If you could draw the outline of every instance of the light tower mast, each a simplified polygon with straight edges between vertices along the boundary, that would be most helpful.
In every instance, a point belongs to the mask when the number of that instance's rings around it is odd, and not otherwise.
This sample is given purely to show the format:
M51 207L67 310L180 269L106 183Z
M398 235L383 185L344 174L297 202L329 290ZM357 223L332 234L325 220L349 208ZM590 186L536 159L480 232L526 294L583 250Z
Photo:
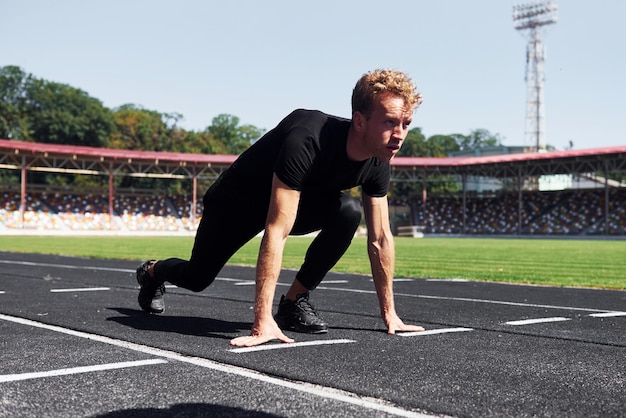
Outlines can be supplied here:
M544 82L544 67L545 51L542 41L542 30L546 25L557 23L557 6L556 1L547 1L540 3L526 4L514 6L513 11L514 28L522 33L528 39L526 69L527 97L525 135L525 144L530 144L534 151L540 151L545 150L545 116L543 86Z

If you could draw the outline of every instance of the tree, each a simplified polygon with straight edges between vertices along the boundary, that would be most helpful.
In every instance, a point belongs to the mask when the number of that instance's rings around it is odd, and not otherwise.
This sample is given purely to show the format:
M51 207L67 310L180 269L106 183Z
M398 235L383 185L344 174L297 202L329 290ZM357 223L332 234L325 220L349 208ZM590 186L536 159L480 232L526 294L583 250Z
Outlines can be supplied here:
M107 146L110 135L114 127L113 115L109 109L103 106L99 100L91 97L85 92L67 85L38 79L33 79L28 86L26 110L28 117L28 122L30 137L36 141L49 143L103 147Z
M169 128L164 120L168 121L171 120L171 115L165 115L153 110L148 110L133 104L126 104L114 110L115 129L111 137L110 146L114 148L125 149L157 151L170 151L172 143L170 133L173 130ZM174 125L178 119L174 118Z
M238 129L239 133L242 143L246 144L246 147L242 151L244 150L252 144L257 140L264 134L264 130L260 129L253 125L247 124L239 127Z
M174 130L172 133L173 143L172 151L179 152L184 152L206 154L227 154L226 146L221 142L217 140L210 134L206 132L197 132L191 131L187 132Z
M233 154L239 154L246 150L252 143L262 135L263 131L251 125L239 126L239 118L228 114L221 114L213 118L211 126L208 127L205 132L213 136L214 139L223 143L228 153Z
M446 157L452 152L459 151L459 146L455 135L434 135L429 137L427 141L427 145L429 152L428 156L435 157Z
M28 116L26 110L26 105L28 98L28 89L32 79L31 75L27 74L18 67L14 66L7 66L5 67L0 67L0 138L11 139L26 140L30 139L28 124Z
M460 150L474 150L482 147L491 146L500 146L502 143L502 137L498 134L493 134L485 129L477 129L470 132L469 136L457 135L457 140Z
M417 127L410 130L407 135L397 156L410 157L423 156L427 155L427 149L425 137L422 132L422 128Z

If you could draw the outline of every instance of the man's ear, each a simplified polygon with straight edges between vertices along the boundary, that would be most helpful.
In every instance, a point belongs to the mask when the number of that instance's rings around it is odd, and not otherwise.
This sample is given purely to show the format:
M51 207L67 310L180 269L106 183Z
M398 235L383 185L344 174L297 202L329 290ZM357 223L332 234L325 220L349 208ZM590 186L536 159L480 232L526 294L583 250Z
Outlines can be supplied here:
M362 132L365 126L366 122L366 116L362 113L358 111L355 111L353 115L353 123L354 127L358 132Z

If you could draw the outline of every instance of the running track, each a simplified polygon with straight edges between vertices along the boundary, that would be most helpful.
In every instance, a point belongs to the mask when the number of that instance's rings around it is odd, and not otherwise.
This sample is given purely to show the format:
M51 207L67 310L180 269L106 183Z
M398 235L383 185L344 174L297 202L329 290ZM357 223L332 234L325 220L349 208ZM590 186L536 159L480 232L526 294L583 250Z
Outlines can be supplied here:
M583 289L570 289L410 278L395 281L397 311L406 322L422 324L426 333L388 336L378 315L377 303L371 280L367 276L330 274L310 299L331 327L329 334L314 336L290 333L296 344L269 344L253 349L236 350L227 343L231 338L248 333L251 328L254 270L227 265L211 288L196 294L178 288L168 288L164 315L145 315L136 304L135 262L5 253L0 252L0 417L44 417L81 416L110 417L272 416L377 417L383 416L568 417L626 417L626 292ZM294 271L283 271L277 291L277 299L293 278Z

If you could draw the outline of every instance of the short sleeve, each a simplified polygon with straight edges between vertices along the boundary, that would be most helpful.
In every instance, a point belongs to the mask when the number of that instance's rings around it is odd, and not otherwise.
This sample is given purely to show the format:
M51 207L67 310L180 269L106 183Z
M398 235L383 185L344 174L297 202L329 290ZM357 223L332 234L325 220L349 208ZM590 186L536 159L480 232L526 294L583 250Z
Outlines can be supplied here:
M307 129L300 127L296 127L289 131L280 150L274 166L274 171L278 178L288 186L296 190L302 191L307 178L313 167L317 153L319 152L319 145Z
M362 191L367 195L373 197L382 197L387 195L389 187L390 177L390 165L386 163L382 163L377 161L368 173L367 180L362 185Z

